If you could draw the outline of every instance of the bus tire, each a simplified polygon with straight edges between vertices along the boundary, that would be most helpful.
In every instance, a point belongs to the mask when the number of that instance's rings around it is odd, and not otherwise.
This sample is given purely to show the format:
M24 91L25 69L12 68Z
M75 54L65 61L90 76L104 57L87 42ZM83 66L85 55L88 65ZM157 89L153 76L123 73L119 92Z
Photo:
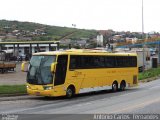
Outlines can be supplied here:
M120 90L123 91L125 90L126 86L126 82L123 80L120 85Z
M117 81L114 81L112 85L112 92L116 92L118 89L118 85Z
M66 91L66 97L68 98L72 98L73 97L75 93L75 89L74 86L69 86Z

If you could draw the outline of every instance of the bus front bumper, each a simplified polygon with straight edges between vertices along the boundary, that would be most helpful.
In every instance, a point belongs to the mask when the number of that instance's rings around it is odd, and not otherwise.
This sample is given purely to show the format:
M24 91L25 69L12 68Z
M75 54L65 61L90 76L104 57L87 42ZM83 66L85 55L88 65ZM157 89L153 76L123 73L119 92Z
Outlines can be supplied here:
M35 90L27 88L27 93L30 95L43 96L54 96L54 92L53 89L49 90Z

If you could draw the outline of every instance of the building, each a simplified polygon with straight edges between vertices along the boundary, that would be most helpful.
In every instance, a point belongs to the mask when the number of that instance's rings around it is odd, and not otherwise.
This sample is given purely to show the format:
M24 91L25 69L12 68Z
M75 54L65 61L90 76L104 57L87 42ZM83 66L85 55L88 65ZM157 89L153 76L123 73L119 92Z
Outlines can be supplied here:
M31 57L32 55L32 53L39 52L51 51L58 50L59 48L59 41L30 41L28 42L0 42L0 51L3 50L13 50L13 55L17 57L18 56L27 55Z
M97 35L97 46L103 46L103 36L104 35L101 34Z
M128 43L132 43L133 44L137 43L138 39L139 38L134 37L136 38L128 38L127 36L126 41Z

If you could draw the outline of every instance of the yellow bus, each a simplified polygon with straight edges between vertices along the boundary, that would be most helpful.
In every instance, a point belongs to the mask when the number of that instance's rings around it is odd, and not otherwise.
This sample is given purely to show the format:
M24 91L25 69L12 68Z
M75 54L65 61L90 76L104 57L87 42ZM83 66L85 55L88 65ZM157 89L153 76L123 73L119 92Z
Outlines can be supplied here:
M138 72L137 59L137 55L133 53L109 53L104 51L92 50L70 50L60 51L46 52L34 53L29 63L27 77L27 90L28 94L34 95L47 96L64 96L71 97L76 94L85 93L95 91L105 90L110 89L115 92L119 89L124 91L126 87L138 86ZM22 71L25 71L26 64L22 62Z

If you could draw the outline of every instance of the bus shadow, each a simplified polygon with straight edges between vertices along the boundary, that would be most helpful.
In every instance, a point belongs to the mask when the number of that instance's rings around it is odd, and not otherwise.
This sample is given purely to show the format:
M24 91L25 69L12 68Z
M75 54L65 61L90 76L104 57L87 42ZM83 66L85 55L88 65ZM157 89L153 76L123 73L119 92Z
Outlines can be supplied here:
M106 90L98 91L94 92L86 93L75 95L75 98L88 97L92 97L97 96L97 97L101 96L108 97L113 96L117 96L131 92L133 92L137 91L137 88L133 88L131 89L127 89L124 91L117 90L119 91L115 92L111 91L113 90Z
M135 91L141 90L137 88L132 88L130 89L126 89L125 91L121 91L119 90L116 92L112 92L112 90L105 90L93 92L78 94L74 96L71 98L66 98L65 96L53 97L52 97L36 96L29 99L35 100L50 101L70 101L80 99L93 98L91 99L96 98L94 99L103 98L115 96L119 96L127 93L137 92Z
M67 99L66 98L65 96L54 97L46 96L35 96L31 98L28 99L35 100L50 101L55 101Z

